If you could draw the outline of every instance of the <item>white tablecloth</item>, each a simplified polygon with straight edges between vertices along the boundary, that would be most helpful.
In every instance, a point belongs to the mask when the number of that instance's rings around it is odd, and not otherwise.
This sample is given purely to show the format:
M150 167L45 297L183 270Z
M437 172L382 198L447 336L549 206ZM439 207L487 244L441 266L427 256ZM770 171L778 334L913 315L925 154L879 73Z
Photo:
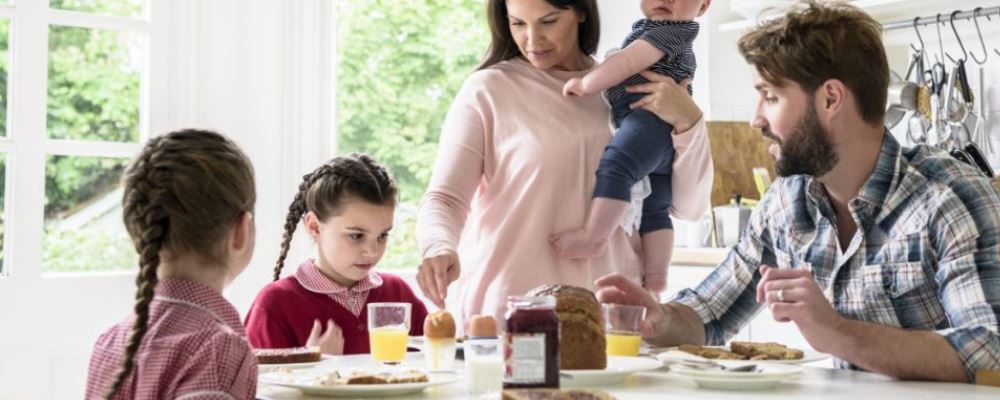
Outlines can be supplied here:
M895 399L916 400L920 399L937 400L959 399L966 400L981 399L1000 400L1000 388L966 384L919 382L900 381L878 374L811 366L805 366L801 378L783 382L776 389L756 391L732 391L704 389L697 387L691 379L671 373L666 369L634 374L622 384L600 388L622 400L696 399L700 400L721 399L805 399L886 400ZM468 393L462 380L446 386L428 388L419 395L391 397L395 399L476 399ZM302 394L296 390L261 384L258 390L258 398L270 400L301 399L320 399ZM345 368L374 365L370 355L339 356L332 364L339 368ZM412 352L403 364L422 367L422 355ZM456 361L460 370L462 362Z

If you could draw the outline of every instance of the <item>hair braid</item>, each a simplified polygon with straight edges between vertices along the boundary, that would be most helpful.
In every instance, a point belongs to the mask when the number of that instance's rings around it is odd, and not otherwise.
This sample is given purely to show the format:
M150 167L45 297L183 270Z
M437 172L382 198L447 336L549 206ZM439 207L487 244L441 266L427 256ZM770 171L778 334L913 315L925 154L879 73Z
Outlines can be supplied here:
M303 176L303 180L299 186L298 191L289 207L289 210L285 220L283 236L279 256L274 267L273 281L280 279L280 274L287 256L294 233L299 222L308 209L306 198L309 191L316 182L331 173L332 169L328 164L324 165L312 172Z
M134 325L125 347L124 361L106 397L110 399L119 391L126 380L133 372L135 365L135 358L148 328L150 303L153 299L158 281L157 271L160 264L160 252L169 230L169 217L162 205L169 193L156 182L157 178L163 179L165 174L157 171L156 161L162 151L161 140L150 143L155 150L141 160L136 166L134 188L125 199L126 218L132 215L142 228L142 234L134 240L134 244L140 255L140 271L136 278L136 304L134 305L135 319Z

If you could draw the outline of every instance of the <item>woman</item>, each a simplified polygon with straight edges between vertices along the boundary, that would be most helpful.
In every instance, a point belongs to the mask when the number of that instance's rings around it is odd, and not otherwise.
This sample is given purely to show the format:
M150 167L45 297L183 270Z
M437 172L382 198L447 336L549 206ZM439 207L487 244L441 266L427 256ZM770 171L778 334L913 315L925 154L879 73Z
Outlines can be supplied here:
M473 314L487 314L502 320L507 296L520 295L540 284L569 284L593 289L595 278L615 271L637 282L643 281L640 237L617 230L609 240L607 251L601 257L574 260L558 257L548 242L548 234L578 227L584 222L594 186L596 166L611 136L609 108L600 96L564 98L561 90L567 80L584 75L596 63L589 55L595 52L599 36L599 22L595 0L489 0L488 11L492 40L486 60L467 80L453 103L443 127L438 157L429 187L419 210L417 232L423 259L416 278L425 296L443 309L449 283L459 280L457 293L449 302L457 302L464 322ZM672 214L693 220L706 212L713 173L702 114L682 88L663 76L647 74L652 83L637 88L639 92L653 93L637 103L676 126L673 190L678 193ZM658 255L650 253L650 257L668 261L673 242L671 234L644 240L657 243ZM666 276L645 277L645 281L666 280Z

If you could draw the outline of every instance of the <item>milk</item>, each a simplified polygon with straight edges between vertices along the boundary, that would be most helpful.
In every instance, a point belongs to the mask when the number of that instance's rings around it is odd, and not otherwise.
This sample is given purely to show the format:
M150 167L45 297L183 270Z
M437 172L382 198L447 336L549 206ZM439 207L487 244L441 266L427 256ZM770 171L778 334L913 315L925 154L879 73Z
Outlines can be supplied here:
M498 339L470 339L464 343L465 363L465 375L469 392L473 394L499 393L502 389L504 370L504 362Z

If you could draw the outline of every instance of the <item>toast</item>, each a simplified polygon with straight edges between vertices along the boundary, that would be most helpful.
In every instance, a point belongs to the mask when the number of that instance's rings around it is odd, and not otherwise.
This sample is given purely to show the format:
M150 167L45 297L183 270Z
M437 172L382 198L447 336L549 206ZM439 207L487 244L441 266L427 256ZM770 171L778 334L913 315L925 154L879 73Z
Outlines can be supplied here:
M762 343L734 341L729 345L732 352L745 356L749 359L754 360L795 360L802 359L804 355L803 351L796 349L789 348L781 344L772 342Z
M732 360L744 360L748 358L744 356L733 352L731 352L723 349L706 347L686 344L678 347L679 350L685 352L709 359Z

